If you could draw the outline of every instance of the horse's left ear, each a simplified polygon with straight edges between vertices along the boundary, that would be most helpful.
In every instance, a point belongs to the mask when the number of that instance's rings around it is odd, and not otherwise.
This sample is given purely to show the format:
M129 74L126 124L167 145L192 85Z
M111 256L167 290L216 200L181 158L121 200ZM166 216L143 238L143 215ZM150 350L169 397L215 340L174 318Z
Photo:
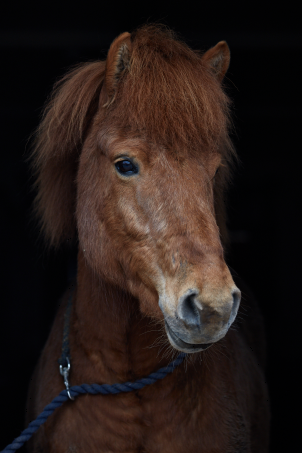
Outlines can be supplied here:
M104 102L105 106L109 105L114 99L117 87L118 82L125 70L129 68L130 63L131 43L130 35L127 31L117 37L112 43L109 49L106 61L105 80L105 89L106 93L102 93L105 97Z
M207 64L220 82L222 81L228 69L230 62L230 51L228 46L225 41L220 41L217 45L210 49L202 56L202 60Z

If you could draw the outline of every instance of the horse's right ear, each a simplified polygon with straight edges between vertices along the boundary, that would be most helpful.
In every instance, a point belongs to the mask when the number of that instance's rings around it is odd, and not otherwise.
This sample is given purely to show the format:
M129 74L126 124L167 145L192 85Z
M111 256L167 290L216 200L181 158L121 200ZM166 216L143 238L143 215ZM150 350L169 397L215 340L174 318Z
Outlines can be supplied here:
M63 241L70 240L76 237L76 227L75 210L77 189L75 184L76 179L79 155L88 130L92 120L100 105L109 104L114 100L118 82L123 73L129 66L130 60L131 42L129 33L124 33L113 41L109 50L106 62L99 61L82 65L69 73L56 85L50 101L45 110L44 117L37 131L35 145L32 155L33 168L36 175L37 194L35 208L40 219L43 232L51 245L57 246Z
M100 101L101 105L105 107L111 104L114 100L117 87L119 80L124 72L130 67L131 43L131 36L127 31L117 37L112 43L109 49L106 61L106 67L105 82L104 87L102 91Z

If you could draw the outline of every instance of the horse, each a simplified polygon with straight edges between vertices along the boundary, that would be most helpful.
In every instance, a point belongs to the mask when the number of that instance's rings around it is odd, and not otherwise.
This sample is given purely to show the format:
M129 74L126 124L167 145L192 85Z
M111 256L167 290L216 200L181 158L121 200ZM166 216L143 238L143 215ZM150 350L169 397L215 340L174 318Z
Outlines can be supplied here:
M230 136L231 125L230 104L223 82L231 58L227 42L222 41L204 53L192 50L169 29L158 25L145 25L130 34L126 32L117 37L110 46L106 60L86 63L73 68L55 87L37 132L33 158L37 189L36 208L47 243L53 247L76 242L78 247L76 280L63 297L48 339L31 381L26 418L32 421L64 387L57 360L61 356L62 339L68 301L71 297L69 341L71 358L70 385L99 383L114 384L139 379L165 366L181 352L186 354L184 361L162 380L135 392L116 395L84 395L66 403L51 416L35 435L30 445L30 452L141 452L264 453L268 451L269 409L265 372L265 348L262 319L257 305L242 282L226 264L227 237L225 196L236 157ZM236 322L238 310L242 311L241 290L249 311Z

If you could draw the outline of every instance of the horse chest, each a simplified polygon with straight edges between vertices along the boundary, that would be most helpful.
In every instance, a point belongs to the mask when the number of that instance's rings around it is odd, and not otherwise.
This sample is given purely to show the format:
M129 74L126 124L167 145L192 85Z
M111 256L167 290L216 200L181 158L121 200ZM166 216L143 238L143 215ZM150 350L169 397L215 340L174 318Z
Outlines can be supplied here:
M68 451L76 453L88 452L120 452L135 453L170 452L177 453L202 452L207 453L212 452L248 452L247 443L245 439L246 435L244 428L238 431L235 423L233 432L226 433L224 429L224 422L218 419L223 414L210 414L206 418L196 398L193 407L192 402L174 398L175 394L159 399L152 396L152 390L148 389L144 396L140 393L115 396L83 396L74 403L70 403L62 412L56 422L56 426L48 426L48 432L52 434L49 443L51 452L59 453ZM242 443L240 449L235 446L238 441Z

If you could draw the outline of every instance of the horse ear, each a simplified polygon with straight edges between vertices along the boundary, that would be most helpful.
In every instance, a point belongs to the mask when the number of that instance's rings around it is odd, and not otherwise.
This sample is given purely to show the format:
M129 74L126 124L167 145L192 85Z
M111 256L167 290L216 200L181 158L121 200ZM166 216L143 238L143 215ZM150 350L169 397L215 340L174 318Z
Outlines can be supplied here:
M104 106L108 106L114 99L118 82L121 76L124 72L130 65L131 40L130 38L131 36L127 31L116 38L112 43L109 49L106 62L105 81L106 98L107 98Z
M202 56L202 60L209 66L211 70L220 82L222 81L228 69L230 62L230 51L228 46L225 41L220 41L217 45L210 49Z

